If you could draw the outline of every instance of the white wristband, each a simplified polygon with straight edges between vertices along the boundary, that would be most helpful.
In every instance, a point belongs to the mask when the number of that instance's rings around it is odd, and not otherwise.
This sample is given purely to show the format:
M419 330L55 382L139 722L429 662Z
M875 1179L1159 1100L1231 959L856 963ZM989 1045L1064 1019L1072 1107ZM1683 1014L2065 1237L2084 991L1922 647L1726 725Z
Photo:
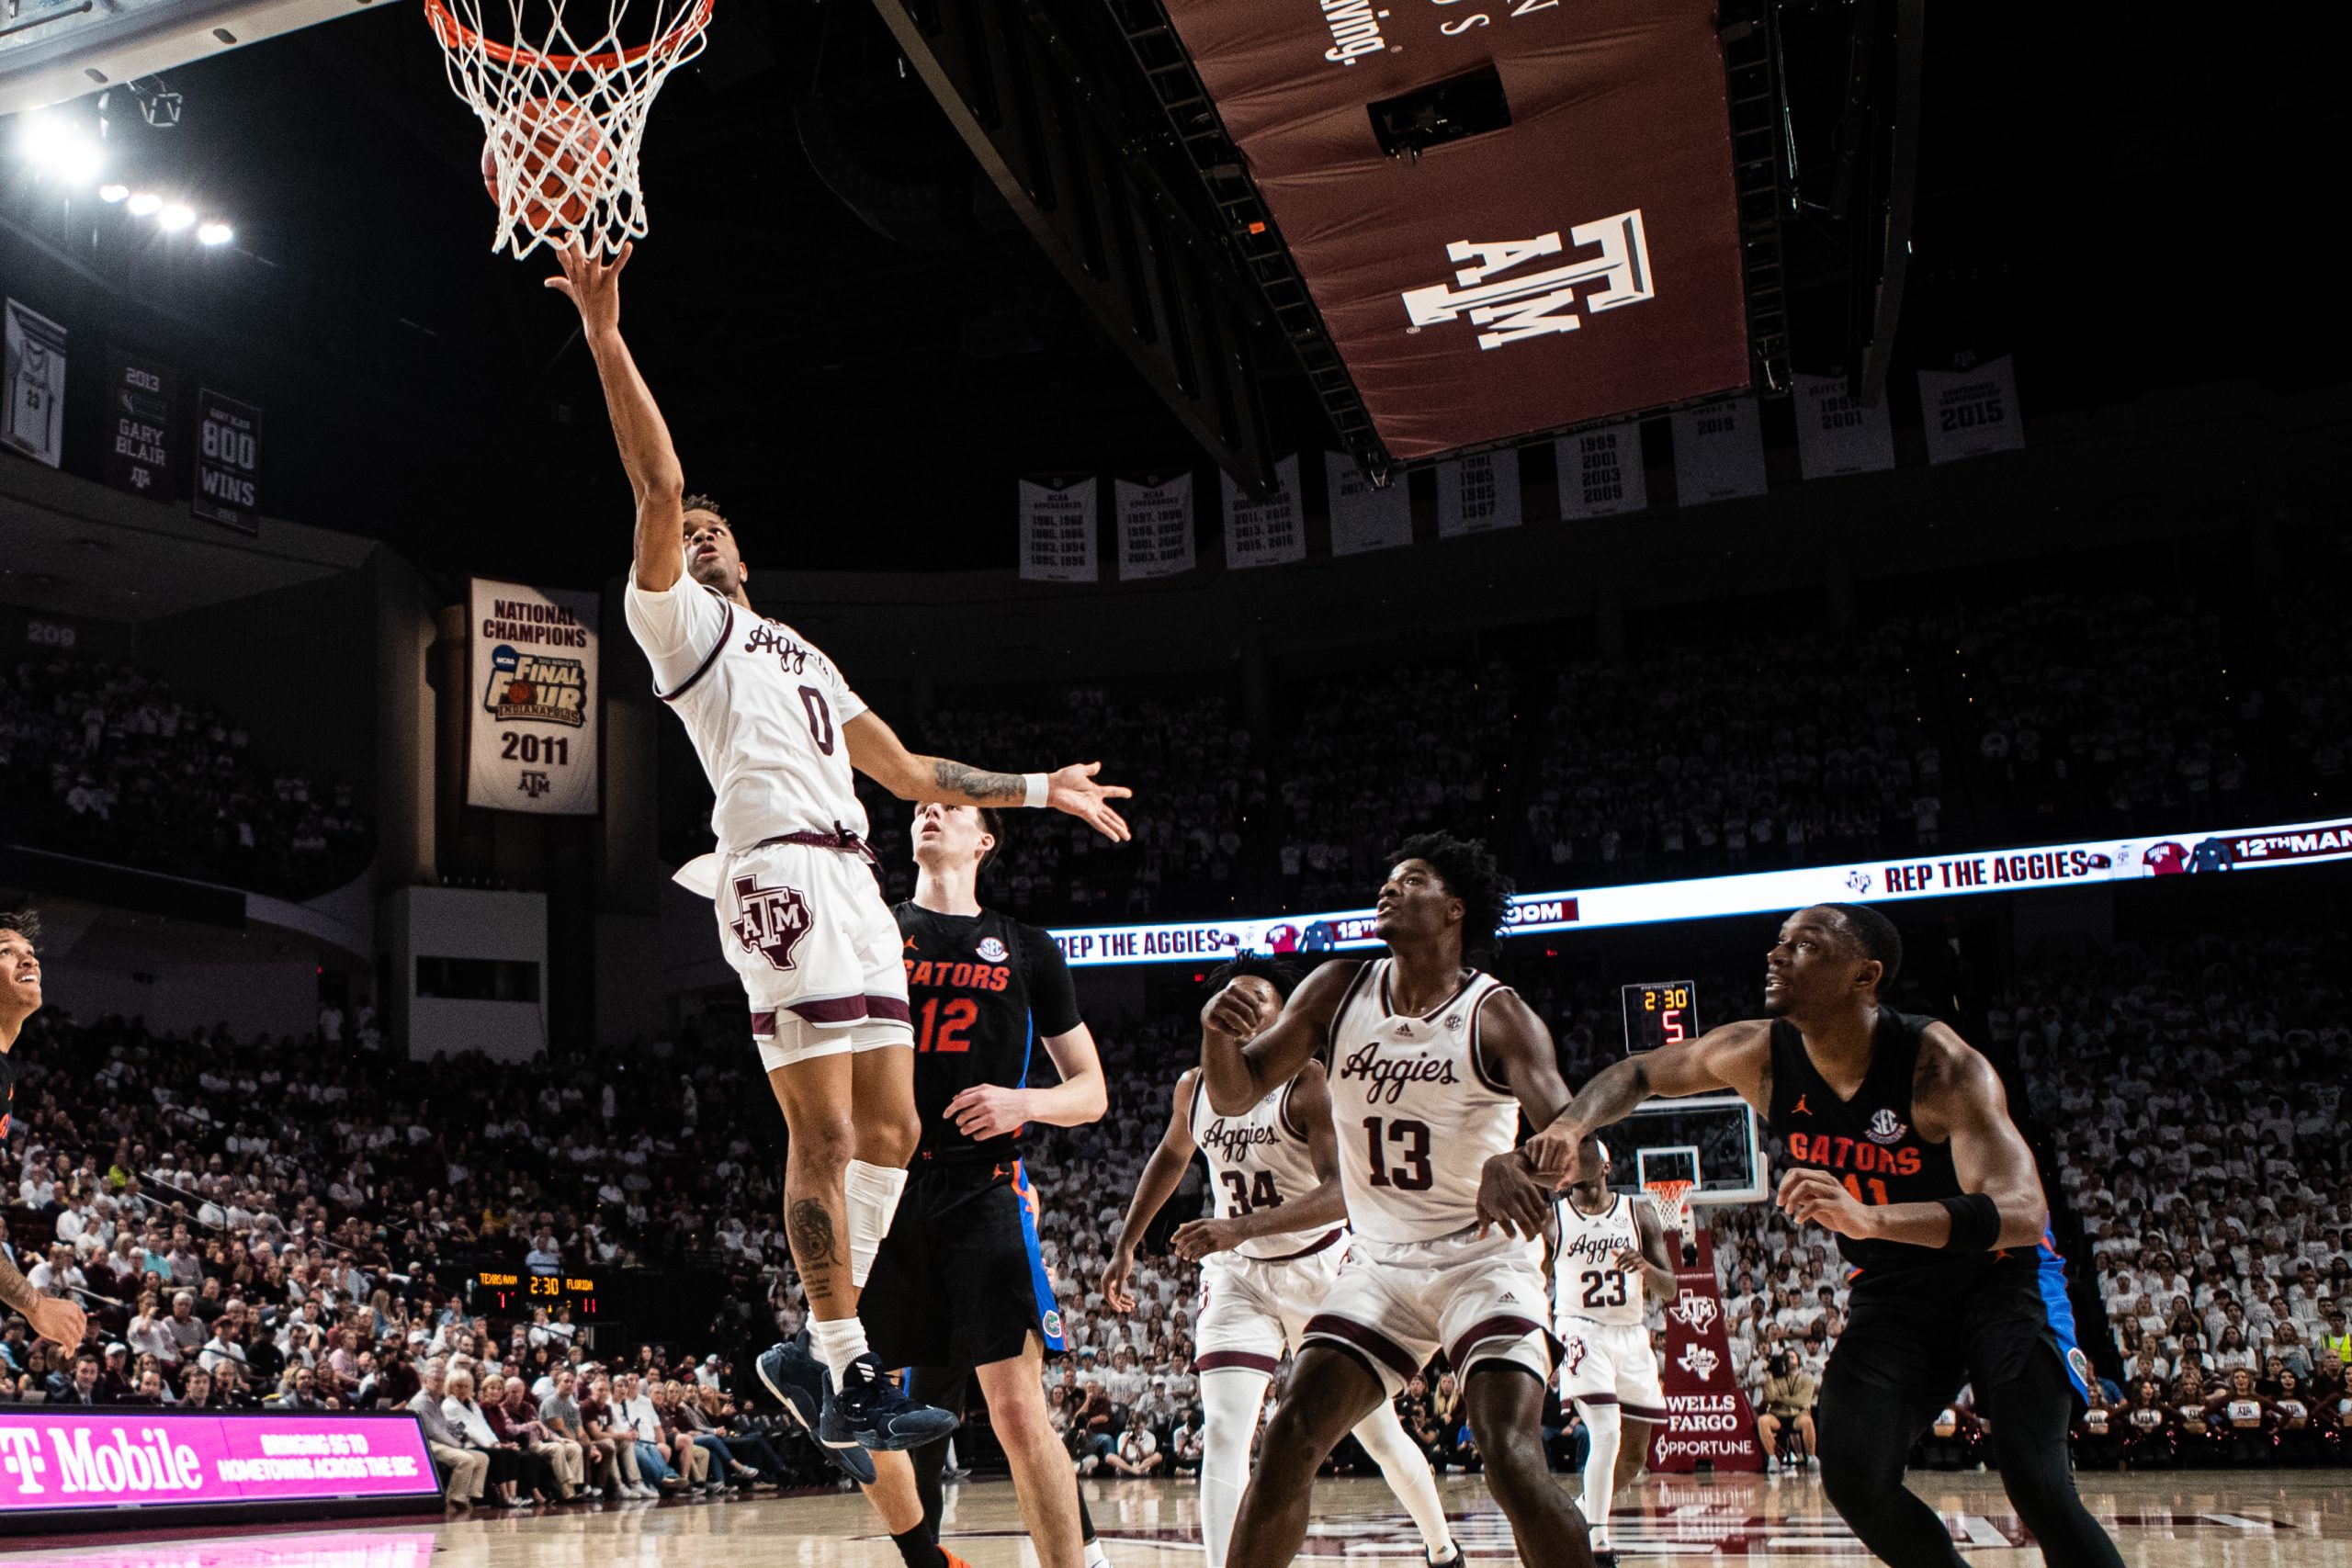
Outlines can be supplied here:
M1026 808L1037 808L1046 807L1048 801L1049 786L1048 775L1040 773L1023 774L1024 793L1023 806Z

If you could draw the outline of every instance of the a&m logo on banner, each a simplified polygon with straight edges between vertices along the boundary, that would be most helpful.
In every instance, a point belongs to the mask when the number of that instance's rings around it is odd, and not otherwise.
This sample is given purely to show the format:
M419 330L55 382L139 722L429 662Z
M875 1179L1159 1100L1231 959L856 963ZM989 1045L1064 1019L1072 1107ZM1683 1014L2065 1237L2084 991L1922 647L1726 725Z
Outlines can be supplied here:
M510 645L502 644L492 649L484 707L499 722L554 723L576 728L585 723L587 682L585 663L582 660L521 652Z
M1490 328L1477 338L1481 350L1491 350L1539 336L1578 331L1584 322L1573 310L1582 288L1584 313L1589 316L1656 297L1640 209L1570 228L1576 247L1598 246L1599 255L1502 277L1538 257L1561 255L1564 247L1557 231L1522 241L1453 242L1447 247L1448 259L1457 264L1453 288L1442 283L1400 294L1414 332L1466 316L1476 326Z
M1719 1309L1716 1300L1685 1288L1679 1293L1676 1305L1670 1309L1671 1314L1697 1334L1704 1334L1716 1316Z

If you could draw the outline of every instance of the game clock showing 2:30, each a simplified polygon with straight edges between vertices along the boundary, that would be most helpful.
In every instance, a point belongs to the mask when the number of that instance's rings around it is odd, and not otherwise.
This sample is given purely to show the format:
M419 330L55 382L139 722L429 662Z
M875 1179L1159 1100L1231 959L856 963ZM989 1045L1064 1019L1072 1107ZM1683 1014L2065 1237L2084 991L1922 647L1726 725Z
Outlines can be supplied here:
M1699 1032L1695 982L1683 979L1624 985L1622 989L1623 1021L1627 1052L1631 1055L1696 1038Z
M535 1307L553 1308L568 1303L575 1318L591 1320L597 1315L599 1285L594 1275L573 1272L481 1269L473 1275L469 1293L477 1311L525 1314Z

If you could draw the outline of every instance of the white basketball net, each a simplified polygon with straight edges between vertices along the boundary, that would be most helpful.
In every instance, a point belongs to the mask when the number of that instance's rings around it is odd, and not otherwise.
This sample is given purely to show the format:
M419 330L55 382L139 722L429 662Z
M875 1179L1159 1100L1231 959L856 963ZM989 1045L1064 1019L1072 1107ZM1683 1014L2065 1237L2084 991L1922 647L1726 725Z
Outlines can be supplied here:
M1648 1190L1667 1219L1677 1226L1686 1243L1695 1244L1695 1220L1690 1199L1693 1182L1676 1179L1655 1179L1646 1184Z
M520 260L543 242L559 246L574 237L590 253L609 255L648 230L639 178L639 154L650 106L671 71L701 51L714 0L571 0L578 17L566 17L561 0L545 17L546 0L425 0L426 17L443 50L450 85L481 119L496 163L502 194L492 250L508 249ZM625 46L623 34L650 41Z

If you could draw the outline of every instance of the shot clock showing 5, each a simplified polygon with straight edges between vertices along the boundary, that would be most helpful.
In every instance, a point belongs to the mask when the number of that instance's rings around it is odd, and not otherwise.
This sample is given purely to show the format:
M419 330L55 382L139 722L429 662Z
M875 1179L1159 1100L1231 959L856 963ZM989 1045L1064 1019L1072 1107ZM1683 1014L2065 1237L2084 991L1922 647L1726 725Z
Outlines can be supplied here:
M1696 984L1689 979L1629 984L1621 987L1626 1047L1630 1055L1696 1038L1701 1032L1696 1009Z

